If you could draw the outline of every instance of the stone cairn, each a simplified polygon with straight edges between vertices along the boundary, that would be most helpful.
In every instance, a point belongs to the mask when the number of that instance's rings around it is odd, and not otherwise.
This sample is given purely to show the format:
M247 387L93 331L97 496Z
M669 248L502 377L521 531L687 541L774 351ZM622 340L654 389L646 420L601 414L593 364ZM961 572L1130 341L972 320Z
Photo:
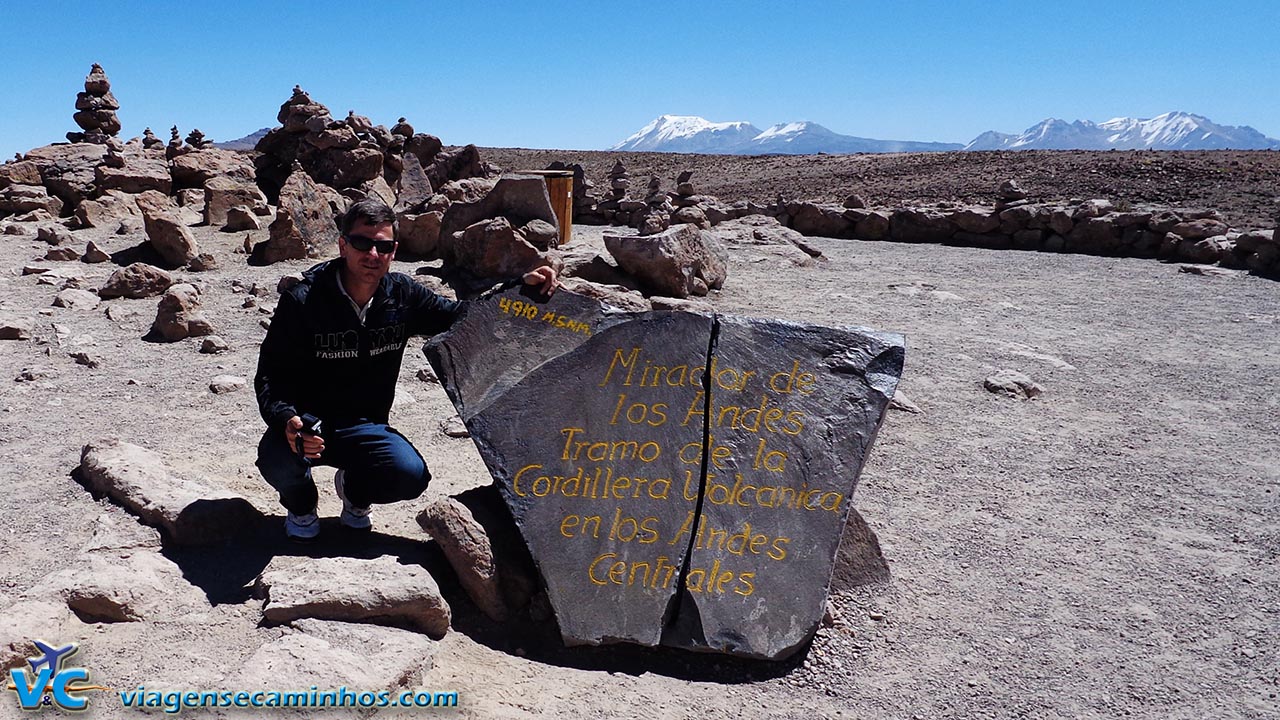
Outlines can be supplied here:
M662 232L670 227L670 219L672 208L667 196L662 187L662 182L658 176L652 175L649 181L644 202L646 208L632 215L632 226L638 228L641 235L650 235Z
M77 111L73 116L74 121L85 132L68 132L65 137L73 143L84 142L106 145L119 143L117 136L121 128L116 112L120 105L110 90L110 82L101 66L95 62L84 82L84 92L78 93L75 106Z
M490 170L480 159L478 150L472 144L456 151L444 151L441 141L433 136L417 132L403 117L390 130L351 110L344 119L335 120L326 106L313 100L301 87L295 86L291 97L280 108L277 118L281 126L270 131L255 148L260 154L256 160L258 183L271 198L278 194L296 161L317 181L348 197L362 197L374 192L384 197L392 196L404 170L404 154L414 154L434 191L450 180L487 176Z
M149 126L144 129L142 144L145 149L159 149L164 147L164 142L157 138Z
M206 139L203 133L197 127L189 133L185 140L186 144L196 150L202 150L213 146L212 142Z
M404 141L410 138L415 134L413 126L407 122L406 117L399 117L396 125L391 128L391 133L394 135L400 135Z
M600 209L616 211L619 205L625 198L630 184L630 180L625 165L619 159L608 174L609 188L609 193L605 200L600 203Z
M171 137L165 149L165 158L171 160L176 157L184 154L191 149L184 147L182 138L177 125L171 127Z
M693 170L685 170L678 175L676 183L676 195L680 198L689 198L696 194L694 186L691 180L693 174Z
M996 213L1017 206L1028 204L1028 194L1015 179L1010 179L1001 183L997 190L997 201L995 207Z

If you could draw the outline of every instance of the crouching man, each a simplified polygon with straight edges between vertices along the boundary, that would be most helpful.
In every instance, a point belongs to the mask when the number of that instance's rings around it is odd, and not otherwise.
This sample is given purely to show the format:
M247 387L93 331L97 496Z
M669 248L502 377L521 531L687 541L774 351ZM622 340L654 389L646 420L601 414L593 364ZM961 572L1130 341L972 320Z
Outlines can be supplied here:
M435 294L401 273L388 272L397 247L395 213L381 201L372 198L356 202L340 220L339 258L311 267L297 285L283 292L260 352L255 385L260 412L269 427L259 443L257 465L287 511L285 527L288 538L307 541L318 536L318 492L310 471L313 464L336 466L335 487L342 504L341 525L358 531L371 529L370 506L418 498L427 487L431 475L421 455L407 439L388 424L403 352L411 336L436 334L448 329L459 313L460 304ZM523 280L549 294L557 285L555 269L543 265L526 274Z

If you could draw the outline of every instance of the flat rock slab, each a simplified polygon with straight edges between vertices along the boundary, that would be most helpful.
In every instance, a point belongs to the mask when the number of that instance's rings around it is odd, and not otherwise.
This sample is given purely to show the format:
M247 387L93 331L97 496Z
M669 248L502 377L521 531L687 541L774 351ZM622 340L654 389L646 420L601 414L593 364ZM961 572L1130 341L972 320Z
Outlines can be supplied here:
M828 585L859 473L901 373L905 349L901 335L849 328L830 328L675 311L621 312L566 290L539 302L515 288L473 302L451 332L433 339L425 349L493 475L543 576L564 640L572 645L623 641L770 658L789 656L813 635L822 617Z
M99 516L90 539L81 549L81 556L68 567L52 572L24 595L34 599L61 598L75 615L85 622L178 621L193 622L211 608L204 593L186 580L180 567L161 553L161 537L155 529L139 524L135 519L113 508Z
M221 686L258 690L306 690L314 685L325 691L345 686L357 692L404 689L412 689L416 675L431 668L436 643L415 632L380 626L317 620L297 620L281 637L263 644L233 673L227 676Z
M258 577L257 592L266 599L263 610L264 618L269 623L284 623L303 618L309 618L410 626L437 640L447 632L451 619L451 611L432 576L422 567L400 564L391 556L370 560L339 557L310 559L289 567L269 568Z
M86 637L89 627L78 620L62 601L23 599L0 611L0 670L8 676L7 669L26 666L29 658L38 658L43 654L31 640L56 638L56 642L64 642Z
M176 475L154 451L112 438L91 442L83 447L79 472L80 478L91 491L106 495L139 517L144 523L160 529L172 541L179 544L196 545L220 542L242 534L263 517L245 498L195 480Z

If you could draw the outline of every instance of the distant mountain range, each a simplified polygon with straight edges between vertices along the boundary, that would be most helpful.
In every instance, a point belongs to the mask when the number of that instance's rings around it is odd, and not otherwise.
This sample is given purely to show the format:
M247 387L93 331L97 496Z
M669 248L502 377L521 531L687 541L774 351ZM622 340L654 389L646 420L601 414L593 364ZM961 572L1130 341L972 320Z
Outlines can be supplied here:
M1071 124L1051 117L1015 136L991 131L984 133L965 146L965 150L1045 149L1125 150L1142 149L1186 150L1233 149L1280 149L1280 140L1268 138L1253 128L1219 125L1202 116L1181 112L1169 112L1149 119L1117 118L1101 123L1077 120Z
M963 149L963 144L885 140L878 140L838 134L816 123L804 121L777 124L763 131L748 122L713 123L696 116L662 115L628 138L607 149L615 151L638 151L725 154L811 154L823 152L831 154L946 151Z
M271 128L263 128L247 136L234 140L214 143L215 147L228 150L253 150L260 139L264 137L270 132Z
M1149 119L1117 118L1101 123L1079 120L1070 123L1051 117L1017 135L987 131L967 144L884 140L841 135L813 122L780 123L762 132L748 122L713 123L696 116L662 115L608 150L722 154L829 154L979 150L1070 149L1086 150L1133 149L1179 150L1242 149L1280 149L1280 140L1269 138L1251 127L1218 125L1205 117L1183 112L1170 112Z

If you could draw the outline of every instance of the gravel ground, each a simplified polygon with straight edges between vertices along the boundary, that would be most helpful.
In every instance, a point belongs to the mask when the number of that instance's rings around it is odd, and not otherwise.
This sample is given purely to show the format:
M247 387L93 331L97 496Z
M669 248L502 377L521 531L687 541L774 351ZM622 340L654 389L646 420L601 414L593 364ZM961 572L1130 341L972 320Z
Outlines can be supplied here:
M778 666L669 653L563 649L546 623L484 621L440 570L456 627L438 646L433 664L392 682L460 692L459 717L774 717L1274 718L1280 714L1280 379L1280 284L1257 277L1198 277L1152 261L815 239L826 260L798 269L745 249L733 255L727 285L711 299L719 312L905 331L909 350L901 389L923 412L890 411L853 501L879 536L894 577L889 584L834 595L835 620L803 655ZM241 493L278 521L280 510L252 464L261 426L250 391L213 395L208 380L223 372L251 378L273 295L248 308L232 282L269 286L305 261L255 269L234 251L244 236L193 228L222 269L183 276L202 284L208 314L233 349L222 355L200 355L198 339L162 345L142 341L157 301L114 299L89 312L50 307L57 288L18 273L27 263L56 267L98 286L115 266L32 261L47 249L31 235L0 238L0 314L30 317L36 326L31 341L0 341L0 460L9 472L0 525L11 539L0 553L0 607L9 607L49 572L73 562L99 514L123 512L92 497L70 477L84 442L110 434L152 448L177 469ZM261 603L245 589L269 557L297 553L272 535L209 551L166 551L212 601L208 612L175 621L77 625L74 634L94 681L118 689L163 682L214 686L281 631L259 626ZM439 387L414 378L422 362L413 345L406 356L394 421L422 450L437 477L431 492L456 492L488 481L471 442L444 436L438 424L453 412ZM440 571L413 520L418 502L379 509L377 542L357 549L337 541L310 553L374 555L390 552ZM1019 401L987 393L982 379L1001 368L1023 371L1045 388L1036 400ZM76 231L115 253L142 238ZM101 357L99 369L76 364L68 355L82 349ZM580 227L574 242L599 244L602 229ZM41 381L13 382L24 368L49 372ZM337 501L325 494L320 514L337 515ZM748 158L746 164L801 162L784 158ZM994 172L976 187L993 188L1006 173ZM856 158L809 160L814 163L869 163ZM396 262L397 270L413 273L420 265ZM19 717L6 700L0 717ZM92 717L123 712L104 705Z

